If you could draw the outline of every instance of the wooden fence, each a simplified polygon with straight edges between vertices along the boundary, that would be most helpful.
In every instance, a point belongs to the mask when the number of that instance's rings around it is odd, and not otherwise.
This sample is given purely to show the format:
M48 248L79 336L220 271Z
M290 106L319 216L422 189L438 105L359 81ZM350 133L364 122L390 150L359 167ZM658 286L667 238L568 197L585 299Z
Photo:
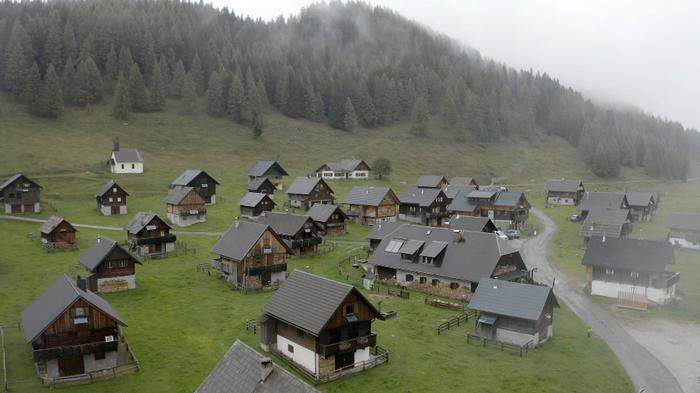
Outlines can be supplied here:
M2 392L8 392L8 384L7 361L7 356L5 347L4 328L3 326L0 326L0 349L2 357L2 365L3 377Z
M476 313L473 311L469 311L469 312L461 314L445 322L438 325L437 330L437 334L440 335L443 331L466 324L470 317L474 317Z
M257 334L258 327L258 323L257 321L252 319L249 319L245 321L245 325L246 331L252 331L254 335Z
M466 312L466 303L461 303L451 302L436 298L424 297L424 303L435 307L444 308L452 310Z
M506 349L513 350L519 353L519 356L522 357L528 353L534 342L531 340L526 343L522 345L518 345L514 344L486 338L478 334L474 333L469 333L467 336L467 343L471 343L480 344L484 346L488 345L498 347L502 352Z
M617 307L637 310L648 311L648 301L645 295L641 293L637 293L633 291L618 291L617 303Z

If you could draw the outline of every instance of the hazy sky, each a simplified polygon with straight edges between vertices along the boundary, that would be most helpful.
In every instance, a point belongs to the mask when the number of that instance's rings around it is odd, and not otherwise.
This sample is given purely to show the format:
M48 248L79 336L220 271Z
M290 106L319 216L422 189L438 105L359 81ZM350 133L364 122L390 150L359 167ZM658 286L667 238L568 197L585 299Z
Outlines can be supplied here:
M382 5L475 48L485 56L517 68L544 71L557 78L564 84L578 89L590 96L634 105L653 114L682 122L687 127L700 128L700 1L636 0L510 0L372 0L371 4ZM266 19L297 13L300 8L312 2L301 0L212 0L216 6L226 6L238 13Z

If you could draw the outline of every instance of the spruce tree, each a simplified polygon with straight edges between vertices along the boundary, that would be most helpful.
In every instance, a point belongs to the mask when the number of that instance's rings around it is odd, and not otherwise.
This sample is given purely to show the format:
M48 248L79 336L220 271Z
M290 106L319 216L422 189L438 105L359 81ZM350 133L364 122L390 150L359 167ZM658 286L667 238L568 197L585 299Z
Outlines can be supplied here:
M78 106L84 106L93 104L101 98L103 93L103 85L100 72L91 56L86 56L88 57L81 61L77 68L76 75L76 80L78 87L77 96L75 101Z
M130 75L132 65L134 62L130 49L128 47L122 46L119 53L118 58L118 72L122 72L123 75L128 78L128 75Z
M112 44L105 63L105 80L108 90L112 91L115 83L121 70L119 66L119 58Z
M61 76L62 90L65 104L75 105L77 98L77 93L76 70L73 58L72 57L68 57Z
M77 49L77 45L74 32L70 21L68 21L64 27L62 40L62 44L64 55L66 59L71 58L76 59L78 54Z
M40 104L41 94L41 78L38 65L35 61L28 71L26 75L22 96L27 112L34 114L40 114L41 112Z
M19 99L28 73L29 59L25 54L28 50L23 46L27 45L28 38L21 24L17 21L14 26L9 41L9 46L5 54L5 70L4 87Z
M221 76L217 71L213 71L210 76L207 90L205 94L206 104L206 111L211 116L217 117L225 115L226 111L226 102L224 96L224 88Z
M172 81L169 85L169 94L173 97L178 98L182 97L184 88L185 77L186 75L183 63L180 59L176 64L173 73Z
M417 98L412 111L411 118L411 130L414 135L423 137L427 135L428 131L429 111L427 103L425 98L421 95L417 97Z
M197 111L198 103L198 97L196 84L193 79L191 73L187 73L184 80L182 98L182 112L186 114L192 114Z
M114 104L112 112L112 115L118 119L125 120L130 116L132 110L127 80L124 77L123 73L119 72L114 94Z
M150 86L149 90L150 94L151 103L150 108L153 111L162 111L165 109L166 91L166 87L164 79L162 75L162 69L158 63L157 63L152 66L152 74Z
M129 95L129 99L131 106L133 112L147 112L149 109L149 103L148 96L143 78L138 66L136 63L132 63L129 74L127 83Z
M41 111L42 116L51 117L55 118L59 116L63 109L63 95L61 87L61 83L53 65L49 63L42 87L41 104Z
M262 110L256 110L254 114L252 127L253 135L256 138L260 137L263 131L264 124L264 120Z
M197 52L194 57L191 65L190 74L195 84L197 93L198 95L204 91L205 85L205 80L204 73L201 61Z
M57 21L55 19L51 24L49 28L45 47L44 48L44 60L45 64L52 64L60 67L64 64L63 53L63 39L61 30Z
M245 92L240 77L240 71L233 74L230 85L228 95L227 113L232 121L240 123L242 120L242 116L243 104L245 100Z
M355 129L357 125L357 118L354 107L349 97L346 100L344 108L343 129L347 131L351 131Z

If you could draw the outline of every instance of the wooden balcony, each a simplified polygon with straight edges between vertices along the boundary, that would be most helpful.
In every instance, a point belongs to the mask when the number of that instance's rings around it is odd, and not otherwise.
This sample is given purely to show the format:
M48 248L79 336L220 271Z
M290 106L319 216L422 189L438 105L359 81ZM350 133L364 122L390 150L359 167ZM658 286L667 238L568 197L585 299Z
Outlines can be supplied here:
M288 244L289 244L290 248L294 249L312 246L321 244L323 240L321 237L316 236L314 237L298 240L287 240Z
M251 275L259 275L266 272L273 273L285 271L287 270L287 263L280 263L276 264L264 266L250 267L246 267L246 274Z
M651 280L651 286L655 288L659 288L664 289L669 288L674 285L678 283L680 278L680 272L664 272L661 277L657 278Z
M373 347L376 346L376 341L377 337L375 332L368 335L349 339L329 344L318 344L319 354L325 357L329 356L339 351L356 350L365 348L369 346Z
M80 344L56 346L51 348L37 349L33 351L33 358L35 362L71 356L74 356L102 352L116 351L118 347L118 342L116 338L114 342L107 342L103 341Z
M176 241L176 236L171 234L167 235L154 237L148 237L135 239L135 243L138 245L146 245L153 244L170 243Z

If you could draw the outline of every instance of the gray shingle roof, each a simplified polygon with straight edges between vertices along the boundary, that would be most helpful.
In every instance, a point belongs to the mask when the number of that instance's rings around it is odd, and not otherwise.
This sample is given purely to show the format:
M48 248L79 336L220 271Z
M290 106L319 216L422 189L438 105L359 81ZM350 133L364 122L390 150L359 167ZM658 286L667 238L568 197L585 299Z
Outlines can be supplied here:
M142 263L132 255L115 241L105 237L99 237L96 241L85 253L80 256L79 260L89 271L94 271L111 252L115 249L120 249L125 253L136 263Z
M387 236L402 226L409 224L398 222L381 222L374 225L371 232L367 237L367 239L372 240L383 240Z
M613 237L617 238L621 236L624 226L630 223L630 214L629 210L622 209L592 208L588 212L586 218L582 224L580 234L584 237L600 236Z
M451 229L456 229L470 231L482 232L486 227L490 227L495 228L495 224L487 217L483 217L465 216L456 215L449 219L449 225Z
M669 242L633 239L622 239L606 238L604 242L602 238L592 238L587 245L586 251L581 264L588 266L600 266L640 272L661 272L665 271L666 265L674 263L673 247Z
M324 164L331 170L335 172L352 172L364 161L360 159L346 159L339 162L328 162ZM365 161L365 165L369 168L369 166Z
M440 188L423 188L408 186L399 196L399 201L403 204L414 204L423 207L428 207L440 196L446 197Z
M519 203L524 196L524 192L516 192L500 191L497 196L494 202L494 205L499 206L518 207Z
M551 288L547 286L531 284L526 284L487 278L483 278L479 283L475 293L469 304L470 309L487 313L501 315L534 321L539 320L549 299L552 298L556 307L558 304Z
M695 231L700 231L700 214L696 213L670 213L668 220L668 227L672 229L684 230Z
M139 232L152 221L157 218L165 224L168 228L172 228L168 224L155 214L154 213L138 212L127 225L123 228L132 234L136 234Z
M288 174L277 161L273 160L262 160L258 161L248 170L247 175L257 177L264 176L273 166L278 168L282 175L288 175Z
M319 391L308 385L283 368L273 363L273 371L265 380L261 382L261 362L265 357L241 341L237 339L217 365L194 393L232 393L236 392L247 393L318 393Z
M374 206L379 206L388 193L394 194L393 193L390 188L386 187L362 186L354 186L343 203L351 205Z
M41 233L49 234L59 225L63 222L66 221L70 226L73 230L78 231L69 223L63 218L55 215L50 217L41 225L40 229Z
M311 217L315 222L326 222L330 219L333 214L337 212L342 215L346 216L344 212L337 205L325 204L320 204L316 203L307 211L307 215Z
M97 197L101 197L113 188L116 187L120 189L127 195L129 195L122 187L117 184L115 180L111 179L113 180L110 180L102 186L95 196Z
M212 250L213 253L227 257L236 261L242 261L251 249L269 227L263 224L245 221L235 221L217 242Z
M368 304L378 318L380 314L368 300L357 290L351 285L343 283L317 275L295 269L283 283L263 309L265 314L284 321L308 332L314 335L318 335L331 317L350 293L355 292L357 296Z
M240 200L239 205L245 207L256 207L263 199L268 198L274 205L274 201L266 194L262 193L251 192L247 192Z
M321 182L333 193L332 189L320 178L312 177L314 178L304 177L297 177L287 190L287 194L309 195L313 190L316 185Z
M193 187L185 186L175 186L169 190L168 194L164 200L164 203L177 205L191 193L194 189Z
M294 236L301 230L306 222L310 220L313 221L308 215L297 215L285 213L267 212L263 212L260 216L256 217L255 221L261 224L269 225L276 233L282 236Z
M458 191L456 195L452 198L452 202L447 206L447 211L467 212L471 212L478 206L474 201L469 199L468 196L475 191L466 188Z
M216 180L203 170L197 169L187 169L171 183L171 186L186 186L190 185L189 183L193 181L196 177L203 173L212 180L216 184L220 184Z
M431 258L435 258L443 252L447 248L448 243L444 241L440 241L432 240L426 245L420 255L421 256Z
M270 183L272 189L276 188L275 187L270 181L268 178L264 177L258 177L253 179L248 183L248 187L247 190L255 192L255 191L259 190L263 183L268 182Z
M470 192L467 196L468 198L479 199L490 199L494 197L497 193L497 191L486 190L482 189L483 190L477 190Z
M121 163L144 162L143 158L140 152L136 149L129 148L125 148L117 151L113 151L115 162Z
M546 187L547 191L556 192L569 192L574 193L584 188L581 180L554 179L548 181Z
M472 186L460 185L450 184L444 188L444 192L448 199L454 199L458 194L461 191L466 192L464 193L468 194L472 191L476 190L476 186Z
M384 237L370 258L369 263L373 265L416 272L450 278L475 282L484 277L490 277L493 273L502 256L511 255L522 264L521 268L525 267L519 252L508 245L507 241L500 239L493 233L461 231L462 240L457 242L452 229L442 228L432 228L416 225L405 224ZM409 240L410 239L423 241L426 245L433 241L446 243L441 263L437 265L430 265L402 260L401 254L385 251L391 239Z
M586 211L596 207L601 208L624 208L627 201L624 193L604 192L585 192L578 210Z
M424 175L419 177L416 184L417 187L426 188L438 188L441 181L445 180L444 176L436 175Z
M655 201L654 192L646 191L630 190L626 190L625 193L629 206L634 207L644 207L653 206Z
M0 192L1 192L7 187L18 179L22 178L22 177L26 179L29 182L40 188L42 187L38 185L38 184L20 173L14 175L0 185Z
M476 183L475 179L471 177L462 177L456 176L458 177L452 177L449 181L450 185L461 186L467 186L474 187L471 183Z
M110 304L98 295L90 291L83 291L77 287L75 281L64 274L60 277L38 298L28 307L22 313L22 323L24 330L26 341L30 342L40 334L73 303L78 299L81 298L94 306L118 322L119 324L126 325L124 321Z

